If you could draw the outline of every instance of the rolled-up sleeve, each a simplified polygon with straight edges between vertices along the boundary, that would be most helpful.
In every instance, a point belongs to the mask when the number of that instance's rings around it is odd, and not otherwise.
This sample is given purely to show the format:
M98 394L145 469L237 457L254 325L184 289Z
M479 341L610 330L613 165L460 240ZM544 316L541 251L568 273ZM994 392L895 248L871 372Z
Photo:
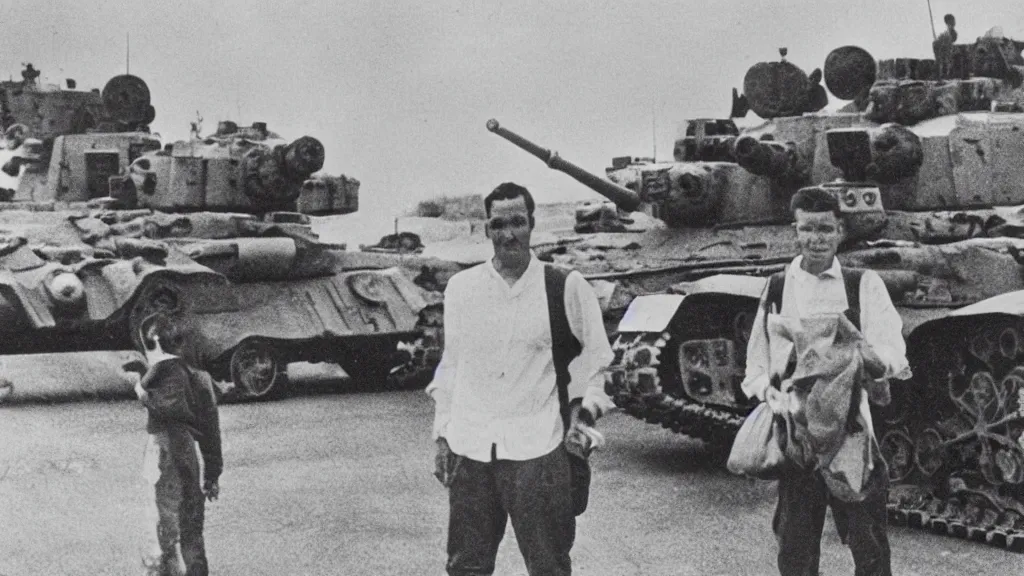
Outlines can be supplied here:
M748 397L763 400L765 391L770 383L770 353L765 320L765 301L767 297L767 285L759 302L747 347L745 377L740 387Z
M582 398L583 405L597 417L613 409L615 404L604 391L604 370L611 362L614 356L609 343L598 299L593 289L579 272L574 271L569 274L566 281L565 300L566 315L572 332L582 346L582 353L571 362L569 368L572 379L569 389L569 399Z
M435 370L433 379L426 389L426 393L432 397L435 403L435 415L432 434L433 440L445 436L450 416L452 392L455 382L458 363L459 327L458 315L459 311L457 290L455 282L450 282L445 290L443 319L444 327L444 348L441 359Z
M902 333L902 321L880 276L871 269L864 272L861 285L861 297L863 333L866 341L886 365L885 378L893 378L902 380L909 379L912 375L906 355L906 346Z

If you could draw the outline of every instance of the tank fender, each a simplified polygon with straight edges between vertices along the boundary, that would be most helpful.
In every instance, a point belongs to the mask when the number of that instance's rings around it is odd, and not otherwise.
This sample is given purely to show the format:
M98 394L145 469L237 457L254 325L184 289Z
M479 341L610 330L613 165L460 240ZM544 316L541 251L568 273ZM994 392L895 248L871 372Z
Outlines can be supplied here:
M696 281L679 283L671 287L672 293L643 295L633 299L618 326L618 332L659 332L664 331L687 295L706 294L718 294L758 299L768 280L763 277L728 274L717 274Z
M1024 290L1018 290L997 295L950 312L950 316L957 317L975 316L986 314L1004 314L1016 316L1024 316Z
M906 340L926 336L934 330L943 330L954 331L962 328L961 322L979 320L993 316L1009 316L1024 317L1024 290L1018 290L997 295L957 309L937 309L928 317L923 319L908 331L905 326L904 331Z
M653 294L639 296L633 299L619 323L617 329L618 333L633 332L661 332L666 328L685 298L683 294Z

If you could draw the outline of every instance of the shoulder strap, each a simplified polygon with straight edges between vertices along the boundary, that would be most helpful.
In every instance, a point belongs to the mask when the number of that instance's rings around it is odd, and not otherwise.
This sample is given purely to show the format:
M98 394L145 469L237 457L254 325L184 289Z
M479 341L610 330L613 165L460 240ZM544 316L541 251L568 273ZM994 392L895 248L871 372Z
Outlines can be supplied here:
M544 274L548 313L552 339L552 352L556 373L556 384L564 429L568 429L570 421L570 406L568 394L568 388L571 378L568 368L569 364L582 350L582 346L571 331L565 309L565 285L569 272L551 265L544 264Z
M842 267L848 308L856 311L860 311L860 283L865 269ZM766 308L770 310L774 303L776 312L781 312L786 271L775 272L770 278L767 289ZM860 324L858 319L856 324Z
M770 275L767 289L767 297L765 303L767 312L771 310L771 306L774 305L776 313L781 313L783 293L786 276L786 269Z
M764 304L763 319L764 325L763 327L766 339L768 335L768 315L774 304L774 309L775 313L781 313L783 293L787 270L785 269L771 275L766 288L767 294ZM779 375L775 375L771 377L771 385L777 389L781 388L781 379ZM791 361L785 372L790 375L795 369L795 363Z
M847 298L847 316L852 323L860 330L860 284L865 270L858 268L846 268L842 268L845 289Z
M845 313L850 322L859 330L861 329L860 290L860 286L865 270L860 268L844 268L842 269L847 301L847 309ZM848 431L855 432L859 427L857 421L861 399L864 392L861 382L856 382L851 393L851 399L846 424Z

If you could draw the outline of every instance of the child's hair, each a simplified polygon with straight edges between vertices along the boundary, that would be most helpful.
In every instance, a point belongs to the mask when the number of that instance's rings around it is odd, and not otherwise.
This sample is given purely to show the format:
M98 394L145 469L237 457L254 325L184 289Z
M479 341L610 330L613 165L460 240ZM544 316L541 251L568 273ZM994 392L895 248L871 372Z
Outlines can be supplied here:
M158 312L145 318L140 324L140 335L144 346L150 351L157 346L153 339L154 335L158 340L162 350L168 353L177 355L181 354L184 341L184 335L179 323L171 320L167 315Z

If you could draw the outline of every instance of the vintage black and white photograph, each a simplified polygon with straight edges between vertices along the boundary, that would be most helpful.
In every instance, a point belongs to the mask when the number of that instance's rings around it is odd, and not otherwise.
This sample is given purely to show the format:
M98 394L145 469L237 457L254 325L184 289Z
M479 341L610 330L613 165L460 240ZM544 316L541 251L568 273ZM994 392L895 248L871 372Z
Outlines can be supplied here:
M939 576L1024 574L1024 4L1010 0L676 0L368 1L41 0L0 5L0 576L350 576Z

